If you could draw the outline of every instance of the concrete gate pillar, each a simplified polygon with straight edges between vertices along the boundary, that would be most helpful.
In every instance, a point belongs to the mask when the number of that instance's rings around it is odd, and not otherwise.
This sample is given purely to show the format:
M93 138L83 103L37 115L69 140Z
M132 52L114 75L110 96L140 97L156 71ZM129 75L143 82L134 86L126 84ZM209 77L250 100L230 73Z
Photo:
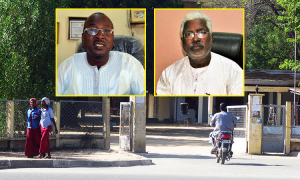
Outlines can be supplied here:
M289 154L291 151L290 145L291 133L291 116L292 118L291 113L291 102L287 101L286 104L286 119L285 117L286 122L286 126L285 129L286 127L285 138L285 154Z
M103 108L102 113L102 115L104 124L103 126L104 130L103 128L104 136L104 149L110 149L110 99L106 97L103 97L103 101L102 106L103 104L102 110Z
M251 154L261 154L262 133L263 114L262 99L264 95L265 94L249 94L248 97L248 110L247 127L248 137L247 135L248 147L248 153Z
M54 114L56 117L56 124L58 132L56 135L56 148L59 148L60 140L60 111L61 113L60 108L60 102L54 102L53 107Z
M132 148L132 152L141 153L146 152L146 106L145 97L130 97L130 102L132 102Z

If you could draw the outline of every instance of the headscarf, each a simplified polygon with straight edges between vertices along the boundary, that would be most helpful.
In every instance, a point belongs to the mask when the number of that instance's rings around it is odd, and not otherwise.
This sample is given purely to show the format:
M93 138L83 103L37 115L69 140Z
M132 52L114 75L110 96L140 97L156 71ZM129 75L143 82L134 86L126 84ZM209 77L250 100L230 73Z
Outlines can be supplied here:
M45 101L45 102L49 107L50 103L50 100L46 97L45 97L41 99L43 100L41 101Z
M32 99L35 103L35 107L32 108L37 109L37 99L36 98L32 98L29 100L29 104L30 103Z

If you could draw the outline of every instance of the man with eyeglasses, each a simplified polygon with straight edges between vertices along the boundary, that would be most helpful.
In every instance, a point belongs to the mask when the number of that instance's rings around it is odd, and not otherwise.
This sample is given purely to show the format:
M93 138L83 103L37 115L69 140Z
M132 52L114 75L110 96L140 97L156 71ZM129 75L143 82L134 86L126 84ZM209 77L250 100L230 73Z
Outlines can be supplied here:
M157 84L156 94L159 95L243 95L243 72L237 63L229 59L215 53L211 52L212 44L214 36L212 32L212 23L209 17L200 11L195 11L187 14L182 21L180 30L181 36L182 46L187 55L187 56L171 65L164 70Z
M111 51L114 45L114 33L113 24L109 18L103 13L95 13L87 18L82 35L82 44L86 50L86 52L74 54L73 56L65 60L59 67L57 71L57 95L145 95L145 76L144 69L141 63L132 56L126 53L114 51Z

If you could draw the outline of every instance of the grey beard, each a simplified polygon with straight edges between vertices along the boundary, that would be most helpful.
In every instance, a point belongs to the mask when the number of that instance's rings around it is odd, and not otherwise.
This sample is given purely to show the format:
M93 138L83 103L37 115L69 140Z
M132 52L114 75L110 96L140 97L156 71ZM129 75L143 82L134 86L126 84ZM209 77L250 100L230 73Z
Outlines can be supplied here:
M195 45L199 45L203 48L204 48L204 44L199 41L197 41L195 42L190 44L190 47L189 47L191 51L191 48Z
M210 54L211 51L210 50L208 51L204 54L198 55L193 54L193 51L188 52L190 53L186 52L188 57L193 61L196 62L201 59L205 58L206 57Z

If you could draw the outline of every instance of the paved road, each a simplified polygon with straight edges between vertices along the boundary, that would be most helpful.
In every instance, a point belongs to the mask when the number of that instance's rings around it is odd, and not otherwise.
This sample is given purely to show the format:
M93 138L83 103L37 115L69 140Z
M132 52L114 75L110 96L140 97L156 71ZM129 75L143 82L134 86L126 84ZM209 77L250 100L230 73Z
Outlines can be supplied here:
M147 126L147 149L148 153L138 154L152 159L154 165L126 167L90 168L58 168L10 169L0 170L0 179L46 179L70 179L74 180L81 179L149 179L168 179L172 180L183 179L235 179L251 180L258 179L287 179L289 180L300 179L298 172L300 165L300 158L295 156L265 155L253 156L242 153L235 153L232 160L223 165L215 163L215 157L209 154L211 147L208 143L208 135L211 130L209 127L191 127L187 128L181 127L163 127ZM113 133L111 139L112 142L111 147L116 150L118 146L118 137L116 133Z

